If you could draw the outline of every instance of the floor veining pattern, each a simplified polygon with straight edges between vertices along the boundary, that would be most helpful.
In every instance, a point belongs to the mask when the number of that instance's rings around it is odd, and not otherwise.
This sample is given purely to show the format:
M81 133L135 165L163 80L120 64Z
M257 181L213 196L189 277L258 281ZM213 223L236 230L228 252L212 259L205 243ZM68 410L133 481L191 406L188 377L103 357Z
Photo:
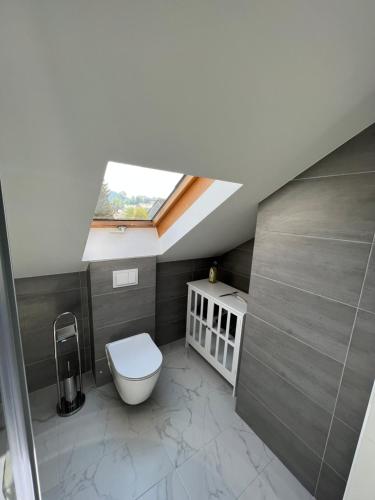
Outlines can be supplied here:
M192 348L186 350L183 342L178 341L163 348L163 368L157 385L151 398L143 404L135 407L127 406L120 400L112 383L96 388L87 378L85 389L87 400L82 410L69 418L60 418L55 414L56 390L54 386L31 393L31 405L39 468L44 500L267 500L312 500L311 496L235 412L231 387Z

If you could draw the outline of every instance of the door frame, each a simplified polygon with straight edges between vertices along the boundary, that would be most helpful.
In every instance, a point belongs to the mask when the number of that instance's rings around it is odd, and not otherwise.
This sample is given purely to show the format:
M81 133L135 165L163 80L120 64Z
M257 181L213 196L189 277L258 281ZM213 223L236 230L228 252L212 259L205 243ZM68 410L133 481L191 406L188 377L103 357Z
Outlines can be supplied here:
M22 345L19 323L15 290L8 239L5 213L0 182L0 347L0 390L14 482L17 500L41 500L37 462L33 434Z

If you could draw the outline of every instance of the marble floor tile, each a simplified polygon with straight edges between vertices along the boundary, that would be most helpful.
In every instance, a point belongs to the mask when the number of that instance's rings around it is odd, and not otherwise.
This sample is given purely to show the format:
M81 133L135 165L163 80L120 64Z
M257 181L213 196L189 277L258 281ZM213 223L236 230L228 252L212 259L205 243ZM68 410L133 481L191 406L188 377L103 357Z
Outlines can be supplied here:
M138 499L140 500L190 500L190 499L182 483L176 470L174 470L164 478L158 483L151 488Z
M184 485L190 497L195 500L206 500L210 499L221 500L234 500L236 497L223 479L220 469L216 469L217 464L209 462L209 457L204 449L182 465L178 470Z
M162 402L159 411L160 416L156 421L156 428L170 458L176 467L183 463L198 451L203 446L216 437L227 428L243 428L245 424L234 411L234 400L231 393L226 384L209 385L200 371L194 370L196 384L195 390L190 382L193 377L187 383L182 379L177 382L180 372L170 375L170 381L173 385L172 392L178 384L180 392L186 391L183 400L183 404L169 405L165 406Z
M60 418L56 413L57 395L56 386L49 386L49 387L36 391L30 394L30 405L32 409L32 417L34 436L46 432L46 430L54 428L58 425Z
M274 459L250 485L239 498L239 500L314 500L310 494L298 481L278 459Z
M188 407L169 412L161 417L156 424L156 428L165 450L175 467L180 465L200 450L201 446L206 442L206 434L201 419L197 418Z
M138 438L108 454L102 455L98 460L79 472L67 477L54 488L47 492L45 498L53 500L95 500L100 499L123 500L132 500L136 499L151 487L173 471L173 466L160 443L156 443L145 438Z
M183 408L196 398L203 395L207 389L205 383L202 373L190 365L186 367L174 366L170 366L165 362L157 384L152 395L152 400L162 408L169 409L176 409Z
M59 434L58 436L56 428L47 427L45 432L39 432L34 438L37 458L39 470L39 474L42 492L51 489L59 483L59 471L60 449Z
M149 400L138 406L127 406L121 400L112 382L96 389L90 377L85 380L86 403L78 413L68 418L61 418L56 415L56 390L54 386L34 392L30 398L38 462L44 500L230 500L240 498L244 500L311 500L306 491L235 412L232 389L226 381L191 348L186 350L183 340L163 347L163 369L154 392Z
M178 471L191 498L203 499L216 498L222 499L237 498L252 481L274 457L272 453L264 444L251 430L237 429L227 429L179 468Z
M82 470L87 468L91 465L95 465L105 453L105 445L104 441L106 426L106 420L107 410L100 410L102 411L85 414L87 415L82 414L80 419L76 419L74 424L66 420L58 428L60 444L60 455L59 472L61 481Z

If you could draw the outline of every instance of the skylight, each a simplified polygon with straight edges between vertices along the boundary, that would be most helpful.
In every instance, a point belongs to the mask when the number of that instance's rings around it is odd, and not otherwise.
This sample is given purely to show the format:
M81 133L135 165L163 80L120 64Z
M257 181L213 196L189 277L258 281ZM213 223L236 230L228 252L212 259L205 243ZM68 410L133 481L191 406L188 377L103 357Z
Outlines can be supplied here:
M94 217L95 220L145 220L151 221L156 215L164 204L172 194L185 175L184 174L131 165L109 162L107 165Z

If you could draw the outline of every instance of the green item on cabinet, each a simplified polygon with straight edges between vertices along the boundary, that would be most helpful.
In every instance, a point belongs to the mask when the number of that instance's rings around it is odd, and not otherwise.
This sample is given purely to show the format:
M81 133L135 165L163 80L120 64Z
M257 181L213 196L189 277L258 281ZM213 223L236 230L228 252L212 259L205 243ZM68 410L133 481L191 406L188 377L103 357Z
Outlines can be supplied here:
M215 261L214 260L213 264L210 269L209 274L209 282L212 283L216 283L217 279L218 268L217 267L217 262Z

